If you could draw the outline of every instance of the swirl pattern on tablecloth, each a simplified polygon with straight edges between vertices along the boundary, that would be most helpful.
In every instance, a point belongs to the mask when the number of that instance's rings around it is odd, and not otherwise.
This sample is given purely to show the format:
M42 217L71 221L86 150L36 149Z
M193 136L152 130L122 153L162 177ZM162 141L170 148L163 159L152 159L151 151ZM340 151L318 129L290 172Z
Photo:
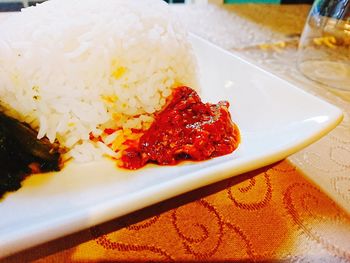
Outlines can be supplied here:
M266 172L262 177L252 178L248 181L248 185L246 185L239 187L229 187L227 190L228 198L232 201L234 205L242 209L251 210L256 210L260 209L264 207L268 204L271 199L272 195L272 188L269 176ZM246 195L242 197L241 201L235 194L236 191L238 191L241 193L245 193ZM256 191L253 190L257 183L256 180L259 180L259 186L255 188ZM256 199L253 202L252 198ZM260 190L265 189L262 191Z
M161 248L153 245L146 245L130 244L122 242L114 241L110 238L110 236L102 234L97 226L90 229L90 230L93 236L95 237L96 243L103 247L104 249L122 252L137 252L134 254L140 254L140 252L146 252L151 253L156 255L159 261L160 260L173 261L173 258Z
M335 189L335 190L340 197L342 197L346 202L350 201L350 194L349 196L350 188L350 177L343 176L340 176L332 178L331 182L332 182L333 189Z
M303 183L294 183L287 188L284 195L283 201L286 209L296 225L310 238L328 250L340 257L350 259L350 226L348 221L344 220L344 213L337 207L335 203L330 201L326 196L320 195L320 190L309 184Z
M183 218L181 221L181 208L175 209L172 213L172 222L178 236L182 241L182 243L187 253L192 255L197 259L201 260L206 259L210 259L218 250L221 245L222 245L224 232L230 232L238 238L240 243L244 242L246 249L246 254L251 258L253 255L251 244L243 232L239 227L227 222L225 222L218 212L216 208L207 201L202 199L191 205L199 206L193 209L198 212L201 208L202 209L211 216L199 217L197 215L195 220L186 220L187 214L189 211L187 206L182 216ZM211 230L205 226L204 220ZM213 225L216 225L216 229L213 230ZM205 252L203 252L203 247L206 247ZM216 223L212 224L214 220ZM196 250L202 251L200 253Z

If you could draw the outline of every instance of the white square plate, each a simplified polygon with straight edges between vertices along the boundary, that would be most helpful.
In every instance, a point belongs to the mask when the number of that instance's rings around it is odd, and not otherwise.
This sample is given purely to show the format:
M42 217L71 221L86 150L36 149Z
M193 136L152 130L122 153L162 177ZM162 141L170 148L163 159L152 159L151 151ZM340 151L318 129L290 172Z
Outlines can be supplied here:
M241 131L242 139L239 149L232 154L201 162L188 162L175 166L159 166L151 165L136 171L127 171L116 168L115 164L109 161L79 165L71 164L58 173L32 176L25 180L22 188L16 192L9 194L0 203L0 258L15 252L123 215L180 194L232 176L276 162L301 149L325 135L341 121L342 113L339 109L319 99L308 94L286 82L193 35L191 39L199 62L202 91L201 97L205 101L216 102L228 99L233 120L237 123Z

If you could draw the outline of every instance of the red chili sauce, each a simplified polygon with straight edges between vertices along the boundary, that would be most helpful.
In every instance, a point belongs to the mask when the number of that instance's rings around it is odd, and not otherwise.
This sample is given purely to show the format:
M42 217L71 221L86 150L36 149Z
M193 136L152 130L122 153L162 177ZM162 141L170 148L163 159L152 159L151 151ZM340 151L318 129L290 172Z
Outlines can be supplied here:
M231 153L237 148L240 140L240 135L237 126L231 121L231 117L228 109L230 104L226 101L221 101L217 104L202 103L198 94L192 89L188 87L182 86L175 89L170 97L171 99L163 110L159 112L155 115L155 120L147 131L143 134L138 143L132 143L123 153L120 166L129 169L137 169L143 167L146 163L151 162L163 165L173 165L184 159L198 160L199 161Z

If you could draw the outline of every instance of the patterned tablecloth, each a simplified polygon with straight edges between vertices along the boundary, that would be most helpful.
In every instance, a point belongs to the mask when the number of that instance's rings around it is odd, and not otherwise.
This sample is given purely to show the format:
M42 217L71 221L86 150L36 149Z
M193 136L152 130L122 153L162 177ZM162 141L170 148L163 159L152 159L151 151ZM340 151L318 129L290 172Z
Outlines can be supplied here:
M259 261L282 260L293 262L350 262L350 125L349 120L350 106L346 94L338 94L306 79L296 69L296 49L298 40L310 6L302 5L275 6L255 5L247 5L219 7L212 5L178 5L172 7L178 14L191 31L269 70L308 91L336 105L344 110L345 118L341 125L321 140L302 151L279 163L208 186L155 205L123 217L36 247L1 260L0 262L59 262L192 261L218 261L253 260Z

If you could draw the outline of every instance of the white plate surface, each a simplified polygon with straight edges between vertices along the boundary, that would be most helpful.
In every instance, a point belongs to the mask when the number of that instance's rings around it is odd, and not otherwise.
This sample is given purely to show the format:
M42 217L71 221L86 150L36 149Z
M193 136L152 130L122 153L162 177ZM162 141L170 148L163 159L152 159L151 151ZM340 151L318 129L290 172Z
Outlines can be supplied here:
M337 108L304 92L290 84L199 38L192 35L191 39L199 62L202 91L201 97L205 101L216 102L227 99L231 104L232 119L237 123L241 131L242 141L238 150L229 155L202 162L187 162L177 166L164 167L151 165L137 171L127 171L116 168L114 163L109 161L79 165L71 164L58 173L32 176L25 180L23 187L16 192L8 195L0 203L0 258L15 252L123 215L180 194L235 175L267 165L282 159L315 141L333 129L342 120L342 112Z

